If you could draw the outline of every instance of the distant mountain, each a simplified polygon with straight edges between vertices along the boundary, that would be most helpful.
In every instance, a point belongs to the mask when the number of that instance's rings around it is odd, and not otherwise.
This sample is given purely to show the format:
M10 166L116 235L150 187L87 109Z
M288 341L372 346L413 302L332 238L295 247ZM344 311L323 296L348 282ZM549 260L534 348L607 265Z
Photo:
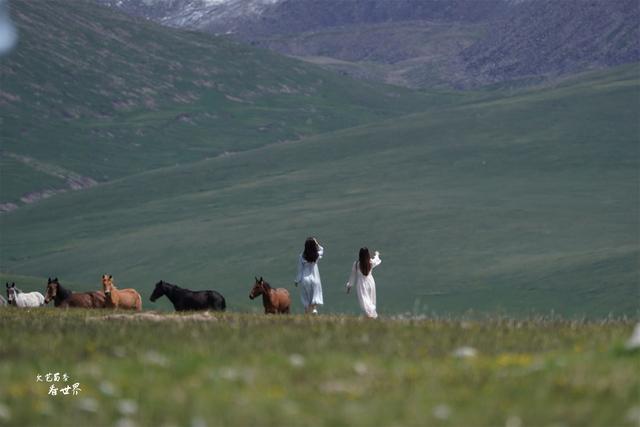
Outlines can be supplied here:
M486 84L516 81L520 84L592 68L602 68L640 60L640 3L635 0L380 0L96 0L103 4L171 26L229 35L240 40L312 62L357 77L413 87L473 87Z
M283 0L96 0L101 4L119 9L131 15L153 20L168 26L177 27L184 27L194 29L207 29L216 32L226 33L235 30L237 26L245 25L255 19L259 18L268 7Z
M608 67L640 61L640 2L636 0L532 0L515 4L503 18L495 22L486 36L461 53L469 79L478 83L495 83L518 79L562 75L587 69Z
M309 31L314 31L348 25L372 24L421 20L476 22L485 20L499 13L507 0L368 0L95 0L102 4L120 9L128 14L154 20L173 27L184 27L218 33L236 33L242 37L271 36L277 34L292 34Z

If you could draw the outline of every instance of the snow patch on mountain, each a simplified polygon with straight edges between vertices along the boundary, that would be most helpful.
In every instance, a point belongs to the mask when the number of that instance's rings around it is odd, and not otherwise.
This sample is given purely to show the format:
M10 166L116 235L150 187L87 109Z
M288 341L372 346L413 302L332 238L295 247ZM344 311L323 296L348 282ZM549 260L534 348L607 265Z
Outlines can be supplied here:
M196 29L217 33L224 33L233 32L239 23L258 19L265 10L285 0L95 0L102 5L119 9L128 14L152 20L171 27Z

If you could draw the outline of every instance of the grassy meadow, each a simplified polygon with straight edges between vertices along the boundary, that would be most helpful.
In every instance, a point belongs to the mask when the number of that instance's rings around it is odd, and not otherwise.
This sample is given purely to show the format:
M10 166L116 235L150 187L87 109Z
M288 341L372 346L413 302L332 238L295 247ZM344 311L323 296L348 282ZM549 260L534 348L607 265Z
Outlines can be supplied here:
M100 288L99 275L110 272L121 287L136 287L146 299L159 279L190 288L220 290L233 310L259 310L247 297L254 275L263 276L273 285L286 287L298 297L292 285L298 254L307 235L315 235L326 246L326 256L320 263L327 313L354 313L358 311L355 296L345 297L343 288L360 245L381 250L383 263L375 272L381 313L463 313L468 310L495 311L518 316L555 311L571 317L637 314L638 274L639 163L638 158L638 65L602 72L588 73L551 86L451 106L239 153L150 171L104 183L84 191L66 193L1 216L0 269L5 276L57 277L76 290ZM39 286L30 289L44 290L45 278ZM152 307L169 308L164 301Z
M539 317L517 320L496 316L481 318L427 318L420 320L385 318L375 321L346 316L284 317L244 314L144 314L139 318L107 311L2 308L0 312L2 335L0 374L0 424L9 426L132 425L177 426L277 425L354 426L636 426L640 418L638 365L640 354L626 351L623 346L633 326L630 320L570 321L555 317ZM48 396L49 383L36 382L37 374L64 372L83 390L76 396ZM477 352L475 356L457 357L455 351L468 346Z

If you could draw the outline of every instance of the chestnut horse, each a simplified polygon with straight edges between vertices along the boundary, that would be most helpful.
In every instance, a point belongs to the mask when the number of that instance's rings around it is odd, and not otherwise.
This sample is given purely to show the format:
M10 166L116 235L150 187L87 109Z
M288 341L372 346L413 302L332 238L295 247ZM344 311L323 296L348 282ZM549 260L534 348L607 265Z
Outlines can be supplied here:
M288 290L283 288L273 289L261 276L259 280L256 276L255 279L255 283L250 293L249 298L253 300L257 296L262 295L263 299L263 305L265 310L265 314L288 314L290 311L290 306L291 302Z
M103 288L106 298L106 307L109 308L134 310L141 311L142 307L142 300L140 294L135 290L131 288L123 289L118 289L114 283L111 275L104 274L102 277L102 282Z
M54 302L54 307L67 308L71 307L80 308L105 308L106 304L106 297L103 291L83 292L73 292L61 286L57 277L53 279L49 277L44 301L47 305L52 299Z

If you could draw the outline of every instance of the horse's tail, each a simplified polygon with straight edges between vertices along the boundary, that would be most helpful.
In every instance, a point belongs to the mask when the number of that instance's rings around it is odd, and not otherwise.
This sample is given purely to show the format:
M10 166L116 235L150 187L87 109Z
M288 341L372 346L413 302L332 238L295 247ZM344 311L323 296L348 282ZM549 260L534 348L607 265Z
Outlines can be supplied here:
M207 298L208 307L216 311L226 311L226 302L224 296L218 292L214 290L210 290L206 292Z
M213 291L210 295L211 299L212 298L213 302L212 306L217 308L216 309L220 311L225 311L226 309L226 301L223 295L217 292Z

